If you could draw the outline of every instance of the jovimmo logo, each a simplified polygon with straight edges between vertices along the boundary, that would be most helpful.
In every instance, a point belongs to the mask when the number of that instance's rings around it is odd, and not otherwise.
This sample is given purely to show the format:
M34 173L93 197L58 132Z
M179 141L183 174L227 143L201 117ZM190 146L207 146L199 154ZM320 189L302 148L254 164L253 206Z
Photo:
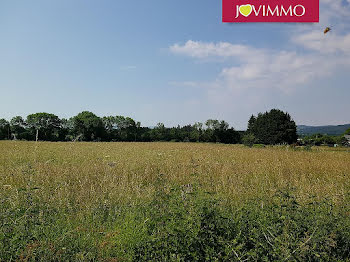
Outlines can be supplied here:
M305 22L319 22L319 0L222 0L223 13L222 20L224 22Z

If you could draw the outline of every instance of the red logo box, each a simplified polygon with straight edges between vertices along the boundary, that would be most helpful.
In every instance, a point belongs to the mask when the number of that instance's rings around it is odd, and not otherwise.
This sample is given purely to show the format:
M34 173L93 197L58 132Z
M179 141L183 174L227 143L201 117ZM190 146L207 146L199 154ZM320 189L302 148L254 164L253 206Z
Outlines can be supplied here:
M222 22L305 22L319 22L319 0L223 0L222 3L223 10L222 17Z

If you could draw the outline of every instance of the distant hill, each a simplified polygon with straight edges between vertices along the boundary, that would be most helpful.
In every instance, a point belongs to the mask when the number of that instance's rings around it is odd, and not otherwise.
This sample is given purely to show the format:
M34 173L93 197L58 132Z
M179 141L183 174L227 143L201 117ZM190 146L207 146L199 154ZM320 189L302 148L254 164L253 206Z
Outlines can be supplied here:
M343 125L339 125L333 126L335 125L321 126L311 126L301 125L297 126L297 130L299 135L310 135L320 133L320 134L337 135L342 135L349 127L350 129L350 124L347 124Z

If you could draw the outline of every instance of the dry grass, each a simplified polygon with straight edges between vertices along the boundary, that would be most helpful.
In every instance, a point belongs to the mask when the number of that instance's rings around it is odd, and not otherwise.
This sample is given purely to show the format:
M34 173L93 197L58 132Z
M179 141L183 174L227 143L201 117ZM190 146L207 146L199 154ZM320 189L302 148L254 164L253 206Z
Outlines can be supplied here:
M346 262L350 254L350 221L349 217L350 169L350 154L347 149L315 148L310 152L286 147L249 148L239 145L202 144L192 143L64 143L0 141L0 261L206 261L235 261L237 257L245 261L286 261L292 256L298 261L329 261L334 257ZM203 191L215 193L207 194Z
M69 208L72 203L81 210L87 210L102 203L113 202L133 203L149 199L153 194L156 182L160 174L169 182L181 185L197 182L207 191L218 193L226 199L243 201L252 197L269 197L278 189L286 187L295 187L296 193L301 200L309 196L328 197L335 201L342 199L345 192L349 192L350 184L350 153L345 150L316 149L311 152L299 151L284 147L262 148L249 148L238 145L180 143L46 143L4 141L0 143L0 197L12 197L15 204L18 190L22 188L33 188L42 201L61 207Z

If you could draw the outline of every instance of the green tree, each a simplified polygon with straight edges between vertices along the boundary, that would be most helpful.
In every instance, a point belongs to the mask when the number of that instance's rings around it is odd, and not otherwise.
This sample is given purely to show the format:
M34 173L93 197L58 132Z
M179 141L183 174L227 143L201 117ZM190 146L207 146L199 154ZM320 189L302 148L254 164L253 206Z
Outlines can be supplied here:
M60 122L61 122L60 125L61 127L59 131L59 140L62 141L72 141L74 138L72 131L73 131L73 119L66 119L62 118Z
M195 142L199 142L201 139L203 131L203 124L199 122L195 123L192 127L192 129L190 135L190 141Z
M350 135L350 128L346 130L344 134L345 135Z
M27 118L26 122L32 136L33 138L34 136L36 141L40 139L40 140L53 141L57 140L59 137L59 131L61 127L60 124L61 123L59 117L53 114L42 112L43 113L38 113L32 114L27 116Z
M289 114L277 109L272 109L271 111L263 113L259 113L255 120L253 115L250 119L248 125L249 132L253 134L257 139L259 143L268 144L281 144L286 143L291 144L297 142L297 130L295 122L291 118Z
M4 119L0 119L0 140L6 139L10 139L10 123L6 120Z
M85 141L89 141L100 140L103 138L104 127L101 118L100 118L93 113L88 111L83 111L76 116L72 118L73 126L73 134L75 135L75 139L80 139Z
M248 126L247 130L249 133L253 133L254 131L254 126L256 122L256 117L253 115L252 115L249 120L248 122Z
M29 135L26 129L26 123L22 117L20 116L15 116L17 117L13 117L10 121L10 125L11 135L15 140L18 139L29 139Z
M169 141L170 135L170 131L169 129L165 127L163 123L158 123L156 127L151 130L151 139L154 141Z
M219 120L208 119L205 123L206 128L204 134L204 140L208 142L219 142L215 132L216 129L217 131L220 127L220 123Z
M204 140L208 142L217 142L221 143L232 144L239 143L240 141L240 134L232 128L230 128L228 123L227 122L222 120L222 121L210 119L208 120L207 120L205 124L207 128L204 132Z
M104 127L106 135L106 139L109 141L118 139L118 130L119 128L116 117L114 116L106 116L102 118L102 120Z
M126 135L126 141L136 141L137 139L137 132L140 127L141 123L139 122L136 123L135 120L129 117L126 117L124 121L124 131Z
M139 135L140 137L141 135L141 123L139 122L135 122L135 120L129 117L119 116L109 116L107 117L103 117L103 119L102 119L105 131L107 140L128 141L137 141Z
M242 143L247 146L252 147L257 141L256 137L251 133L248 133L244 135L242 139Z

